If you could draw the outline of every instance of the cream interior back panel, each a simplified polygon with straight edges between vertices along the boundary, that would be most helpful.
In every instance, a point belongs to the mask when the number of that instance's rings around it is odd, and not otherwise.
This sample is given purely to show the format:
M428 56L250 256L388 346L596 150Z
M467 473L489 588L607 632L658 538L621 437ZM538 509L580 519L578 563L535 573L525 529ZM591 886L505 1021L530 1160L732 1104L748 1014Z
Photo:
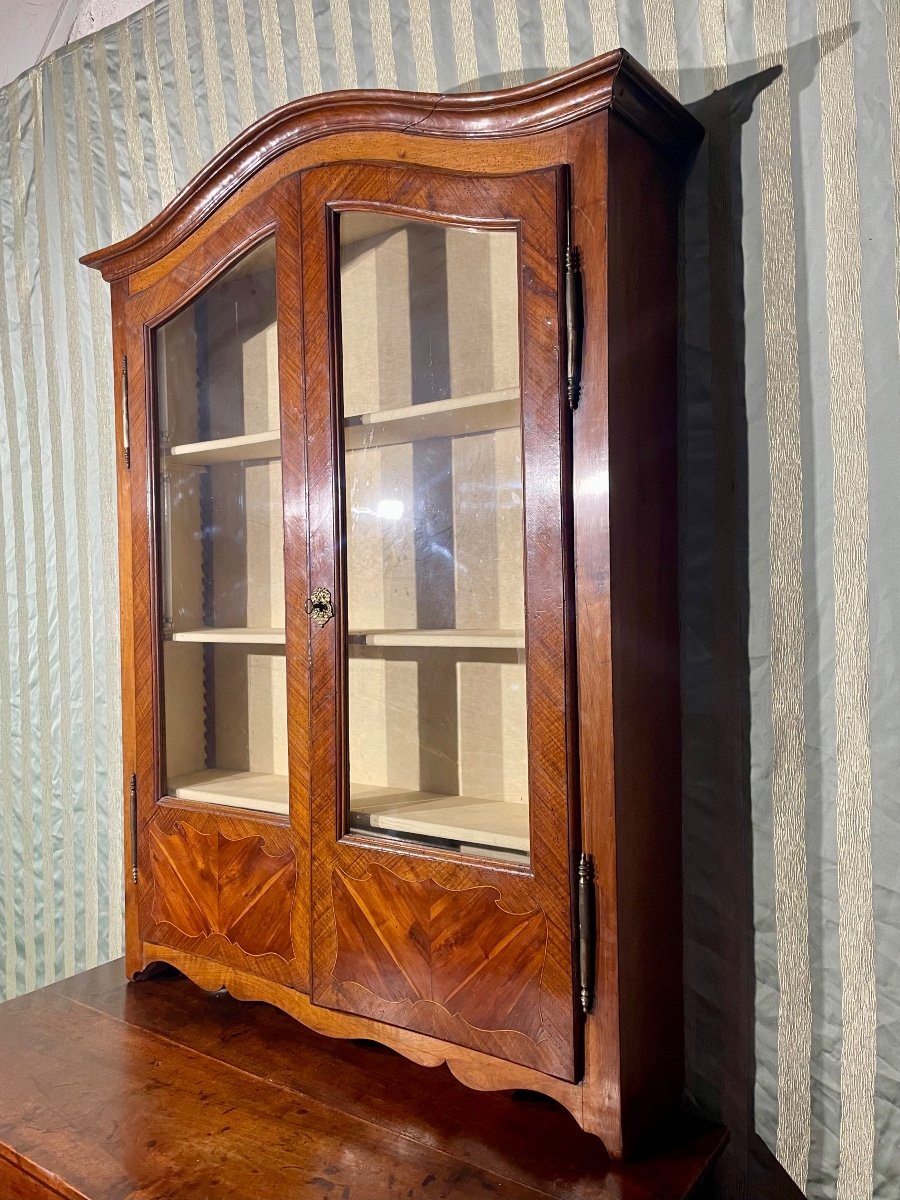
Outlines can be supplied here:
M157 378L160 443L165 715L168 791L188 800L286 812L288 791L283 516L274 261L274 244L271 239L247 255L157 333Z
M354 213L341 218L341 305L347 542L349 721L351 827L527 855L527 763L518 260L517 236L514 231L488 232Z

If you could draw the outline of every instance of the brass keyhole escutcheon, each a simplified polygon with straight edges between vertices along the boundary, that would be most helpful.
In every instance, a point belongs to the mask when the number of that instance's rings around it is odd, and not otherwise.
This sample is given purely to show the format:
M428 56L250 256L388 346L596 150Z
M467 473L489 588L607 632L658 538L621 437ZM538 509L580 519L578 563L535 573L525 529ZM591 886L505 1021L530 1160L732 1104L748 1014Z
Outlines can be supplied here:
M317 625L324 627L333 616L335 611L330 591L326 588L317 588L306 601L306 611Z

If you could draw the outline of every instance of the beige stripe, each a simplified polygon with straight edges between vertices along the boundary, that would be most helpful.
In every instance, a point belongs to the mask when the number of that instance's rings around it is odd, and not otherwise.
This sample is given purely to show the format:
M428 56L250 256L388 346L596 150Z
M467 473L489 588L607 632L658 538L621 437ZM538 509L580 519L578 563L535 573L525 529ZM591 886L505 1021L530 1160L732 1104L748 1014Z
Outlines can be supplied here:
M472 12L470 0L449 0L458 80L461 90L468 91L476 90L478 84L478 71Z
M312 0L295 0L295 9L299 55L304 94L309 95L320 93L322 89L318 47L312 8Z
M139 120L132 46L127 22L123 22L118 28L117 39L118 43L120 78L124 121L131 168L130 173L138 222L142 226L149 218L149 203L143 145Z
M832 390L831 421L834 466L835 702L837 725L837 823L839 923L839 951L842 979L841 1121L837 1200L862 1200L873 1194L874 1100L876 1060L876 996L870 815L872 792L869 740L869 629L867 595L868 473L866 437L866 397L861 310L861 261L852 40L835 38L833 31L851 27L851 0L820 0L817 6L826 232L826 293Z
M197 115L197 103L190 67L191 62L184 11L184 0L170 0L169 21L173 68L179 105L180 127L185 150L187 173L192 178L203 165L203 156L201 148Z
M230 42L234 67L240 117L241 129L245 128L253 123L257 116L257 112L253 86L253 72L250 58L249 43L242 0L227 0Z
M87 636L83 645L83 665L85 684L85 916L85 933L87 966L97 962L101 955L99 928L99 837L101 832L97 809L98 789L96 776L98 761L95 737L93 700L96 677L94 657L96 647L116 634L104 620L105 611L103 585L99 595L95 592L90 558L91 490L100 486L100 495L108 485L99 469L100 463L90 461L96 449L92 439L85 439L80 463L76 463L76 473L83 472L83 478L77 479L79 505L79 542L85 543L79 554L79 567L83 563L88 572L86 593L82 597L82 630ZM68 95L69 106L74 101L74 123L79 145L77 176L81 184L81 198L86 242L96 245L95 203L90 158L85 162L79 146L89 134L84 93L84 67L82 47L78 45L74 52L74 96ZM82 355L84 344L80 315L73 316L73 329L69 345L70 353ZM100 379L92 380L88 374L84 395L95 395L98 408L106 402ZM92 350L97 353L96 338L104 333L98 329L94 321ZM111 532L108 526L101 533L108 548ZM70 160L63 164L63 172ZM102 832L108 836L108 828Z
M803 510L799 378L795 285L795 232L791 164L790 86L787 61L785 0L755 0L754 25L760 67L783 63L782 73L760 96L759 150L762 229L762 277L764 301L769 469L771 492L769 532L772 629L773 843L775 886L775 924L779 986L777 1082L778 1086L777 1156L800 1189L805 1188L809 1162L811 1126L810 1064L812 1023L805 815L806 801L806 739L804 697L805 629L802 569ZM720 75L706 81L722 87Z
M13 864L13 805L8 801L16 792L12 765L13 743L11 719L12 680L10 666L14 648L18 648L19 631L16 627L14 644L13 633L16 617L9 604L13 572L9 570L9 558L15 556L15 538L13 530L12 547L7 540L13 518L4 497L10 478L8 444L0 438L0 561L7 576L6 585L0 591L0 625L6 632L6 645L0 657L0 787L6 800L0 807L0 878L3 893L0 901L5 932L5 960L0 966L0 999L9 999L16 993L16 924ZM3 231L0 227L0 366L4 396L13 397L13 386L10 359L2 242Z
M20 465L12 452L14 421L9 418L15 404L9 314L7 300L6 230L3 226L4 191L3 180L9 173L0 171L0 369L2 381L3 416L9 437L0 439L0 561L6 574L5 586L0 590L7 644L0 656L0 781L6 801L1 805L3 837L0 841L0 861L3 890L3 905L6 933L3 991L8 999L16 993L17 925L15 906L13 805L8 800L17 793L13 769L12 682L11 664L15 647L17 662L21 653L24 579L23 540L21 536L21 494ZM25 712L19 704L19 724L25 723ZM4 498L8 487L10 494L9 502Z
M69 391L72 398L71 459L74 477L74 539L76 548L78 593L78 628L83 699L83 727L80 731L85 765L84 798L86 819L93 820L88 811L93 812L93 774L95 758L92 697L94 691L92 625L93 596L91 586L87 502L88 474L85 464L85 438L83 422L74 417L84 395L79 301L74 276L77 257L71 234L71 199L69 187L70 156L66 132L68 101L62 71L51 71L50 76L55 139L60 250L64 265L63 274ZM73 815L66 806L63 833L64 914L65 966L67 974L76 969L74 954L75 924L74 899L76 865L74 855Z
M105 178L109 192L111 236L114 241L123 238L126 229L119 175L119 169L109 85L109 63L104 36L98 36L93 41L94 65L105 157Z
M565 4L565 0L541 0L541 11L544 30L544 59L546 67L550 70L558 70L570 66L570 58Z
M29 263L25 229L27 193L22 155L22 139L19 89L23 81L19 80L6 90L10 121L10 172L12 184L14 245L13 250L25 391L25 429L17 417L17 436L14 444L27 467L20 482L24 499L26 477L29 482L33 527L32 556L43 556L45 544L43 508L43 474L39 446L37 375L31 305L31 277L35 269ZM27 991L37 986L36 941L36 902L33 855L35 845L34 808L35 781L28 737L29 753L25 751L25 725L35 700L31 693L29 647L37 654L37 707L42 714L48 712L50 697L49 668L45 632L48 626L46 591L38 577L37 560L30 565L26 556L26 581L32 592L37 613L36 626L20 644L23 764L23 784L21 798L22 836L25 858L24 898L25 978ZM38 733L40 763L49 763L49 738L44 721ZM42 769L40 785L44 796L50 791ZM22 536L25 532L23 508Z
M699 0L699 26L704 49L705 81L705 90L708 94L727 85L727 60L726 17L724 0ZM775 0L776 8L780 0Z
M116 651L119 636L118 613L116 475L114 443L113 400L107 351L109 324L108 294L99 272L91 271L87 276L90 304L93 377L89 394L95 396L97 431L95 487L99 503L101 545L105 548L102 563L102 607L94 603L96 623L101 626L105 658L105 696L114 697L120 694L119 657ZM110 718L106 746L106 802L110 818L106 823L108 871L108 928L113 952L120 937L122 897L124 893L121 826L121 743L114 720ZM84 47L77 47L75 64L75 115L86 242L93 245L97 242L96 207L91 166L92 151L84 84L86 74L82 57Z
M898 326L898 337L900 337L900 0L885 0L884 9L890 102L891 126L891 159L895 229L895 263L896 279L895 284Z
M198 0L198 11L205 82L206 86L206 104L214 151L221 149L229 142L225 103L216 33L214 0Z
M148 6L141 14L144 56L147 75L151 124L156 151L156 163L161 202L163 206L175 195L176 186L171 153L167 152L169 145L167 118L161 84L155 21L155 6Z
M72 900L64 894L58 900L54 868L54 827L57 813L64 819L75 793L71 753L71 727L66 710L67 699L71 694L68 585L66 558L65 501L62 473L63 452L59 420L55 417L61 401L56 353L52 344L57 328L53 303L47 215L47 194L45 176L46 147L43 113L42 74L36 70L30 74L34 125L34 209L37 222L37 243L43 331L47 406L35 415L35 423L40 422L38 445L48 446L53 538L53 584L56 595L57 669L50 685L61 709L58 733L54 739L51 728L52 705L42 712L42 723L46 728L46 741L51 744L50 754L58 747L60 766L60 793L56 793L52 785L44 791L41 803L42 812L45 933L45 979L56 978L56 943L55 914L59 908ZM49 585L51 564L48 560L46 574Z
M260 20L266 54L267 70L271 104L273 108L286 104L288 97L288 90L284 54L279 13L276 0L260 0L259 7Z
M619 31L617 10L615 0L589 0L594 52L598 54L619 47Z
M376 70L376 77L379 87L397 88L396 66L394 58L389 0L369 0L370 20L372 32L373 52Z
M504 86L514 86L524 82L524 72L521 41L516 0L495 0L494 6L499 62Z
M677 98L679 92L678 56L675 23L675 7L671 0L644 0L643 4L647 35L648 68Z
M427 0L409 0L410 26L415 63L418 89L427 92L437 92L438 88L436 62L433 44L430 7Z
M352 37L352 21L349 0L331 0L331 9L340 88L352 88L357 86L357 77Z

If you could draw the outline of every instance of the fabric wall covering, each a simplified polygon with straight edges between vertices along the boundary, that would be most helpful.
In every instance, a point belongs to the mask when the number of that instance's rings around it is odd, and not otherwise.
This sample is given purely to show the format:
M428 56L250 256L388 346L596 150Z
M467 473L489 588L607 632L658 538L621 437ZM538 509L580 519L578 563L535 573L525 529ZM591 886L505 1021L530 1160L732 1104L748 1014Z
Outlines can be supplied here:
M163 0L120 25L65 49L0 93L0 556L5 574L0 603L0 995L8 997L120 954L122 876L112 378L106 288L76 258L144 224L228 139L269 109L303 93L356 86L444 90L499 86L542 75L621 43L651 68L706 124L709 135L688 180L683 222L682 547L688 1083L699 1105L732 1126L733 1143L720 1194L758 1197L795 1194L853 1200L900 1197L900 889L898 630L900 626L900 433L898 311L900 300L900 2L893 0L198 0Z

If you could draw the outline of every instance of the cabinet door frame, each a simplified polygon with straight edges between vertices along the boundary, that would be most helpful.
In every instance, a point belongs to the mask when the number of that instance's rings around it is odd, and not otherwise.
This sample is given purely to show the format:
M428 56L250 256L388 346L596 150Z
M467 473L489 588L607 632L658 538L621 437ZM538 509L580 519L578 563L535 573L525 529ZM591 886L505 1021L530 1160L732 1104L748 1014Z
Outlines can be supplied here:
M196 954L239 969L254 970L295 987L307 988L308 916L304 888L286 888L290 870L276 884L283 892L293 956L258 955L216 933L199 940L154 917L156 893L149 836L154 828L166 836L187 827L205 854L219 837L231 843L244 842L251 859L266 864L293 859L293 877L301 878L308 849L308 672L307 629L302 599L306 594L306 512L305 499L306 479L304 418L297 352L300 334L298 180L294 174L228 215L218 214L153 267L129 279L130 294L119 294L117 341L127 358L130 464L119 485L129 491L120 552L122 587L125 771L136 776L136 819L127 823L126 917L129 973L140 970L143 942ZM207 289L241 258L272 235L276 240L276 297L284 511L290 813L288 817L172 798L165 791L159 559L160 504L154 351L155 331ZM250 854L250 839L257 839L257 850Z
M304 343L309 469L310 584L335 596L336 617L321 629L310 625L312 774L311 995L315 1004L410 1028L569 1080L580 1078L582 1026L575 955L575 864L579 843L574 684L570 429L564 374L564 265L568 178L563 166L505 176L452 173L427 167L359 161L313 167L301 177ZM364 210L458 225L517 229L519 238L520 372L522 391L531 862L523 867L408 843L401 845L343 829L347 805L345 604L340 346L339 342L337 213ZM540 914L544 949L539 970L540 1017L536 1034L489 1023L484 1027L432 999L389 999L354 981L336 979L339 930L332 890L338 874L355 885L375 883L368 900L390 886L410 885L416 903L480 889L482 913Z

